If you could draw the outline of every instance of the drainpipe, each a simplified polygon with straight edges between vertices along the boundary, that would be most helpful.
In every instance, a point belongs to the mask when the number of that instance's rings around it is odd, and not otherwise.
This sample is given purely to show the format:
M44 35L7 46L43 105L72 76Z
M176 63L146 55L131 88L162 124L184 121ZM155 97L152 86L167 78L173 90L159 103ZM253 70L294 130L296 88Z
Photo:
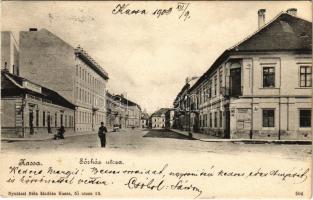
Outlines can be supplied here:
M26 105L25 96L26 95L23 95L22 100L22 111L21 109L22 115L22 135L24 139L25 137L25 132L24 127L25 129L24 116L24 109Z
M278 134L278 140L282 139L281 138L281 61L279 67L280 67L279 72L280 72L279 75L280 76L279 83L279 125L278 129L279 127Z
M253 117L254 111L253 109L254 101L253 86L254 88L253 79L254 79L253 76L254 75L253 70L253 60L252 58L252 63L250 67L251 73L251 88L252 86L251 91L252 100L251 105L251 126L250 135L250 139L254 138L253 137L253 127L254 123L253 122L254 118Z

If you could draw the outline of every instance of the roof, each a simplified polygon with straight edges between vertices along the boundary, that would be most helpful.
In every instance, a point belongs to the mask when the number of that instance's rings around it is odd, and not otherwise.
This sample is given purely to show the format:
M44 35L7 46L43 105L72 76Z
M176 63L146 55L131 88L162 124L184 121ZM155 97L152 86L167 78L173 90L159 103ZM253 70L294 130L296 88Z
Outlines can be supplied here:
M75 48L75 55L82 59L85 63L89 66L97 73L103 78L106 80L109 79L108 74L94 59L90 56L89 55L84 49L80 47L76 47L78 48Z
M207 78L208 78L213 71L220 65L231 55L235 55L240 53L249 52L275 52L282 51L305 52L312 52L312 22L296 17L284 12L282 12L269 22L252 34L234 46L224 51L215 61L210 67L198 80L190 89L190 91L194 89Z
M142 113L141 118L142 119L149 119L149 114L147 113Z
M141 111L141 107L136 103L128 99L127 99L122 95L114 95L114 99L119 99L122 104L129 106L137 106Z
M190 88L196 83L199 78L200 77L192 77L189 81L189 82L184 85L176 97L174 101L175 102L179 101L180 100L180 96L187 90L189 89L187 88Z
M249 36L238 44L228 50L235 51L298 51L312 51L312 22L307 21L303 19L293 16L287 13L282 12L276 17L271 21L262 27L250 36Z
M56 92L52 90L32 82L22 77L11 74L3 70L1 72L1 93L2 97L14 96L18 96L22 94L31 94L40 97L44 99L49 100L54 104L58 105L72 109L75 109L76 106L67 100L62 96ZM35 85L41 87L41 92L38 92L27 88L23 86L23 81L26 81Z
M161 115L165 114L169 109L170 111L170 108L162 108L152 114L151 117L161 117Z

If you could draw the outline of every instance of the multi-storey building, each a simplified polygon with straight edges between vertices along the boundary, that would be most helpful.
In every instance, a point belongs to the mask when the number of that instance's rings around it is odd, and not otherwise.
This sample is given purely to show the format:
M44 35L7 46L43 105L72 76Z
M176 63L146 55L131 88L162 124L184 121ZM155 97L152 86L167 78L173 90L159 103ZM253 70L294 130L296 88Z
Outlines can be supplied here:
M141 107L137 104L129 100L127 100L127 112L126 117L127 115L126 121L127 119L127 125L125 125L129 128L137 128L141 127Z
M120 128L139 128L141 125L141 115L142 115L140 106L132 101L131 101L124 97L124 95L113 95L108 92L107 93L107 125L108 129L113 128L113 125L119 125Z
M107 121L106 125L108 129L113 129L114 124L115 125L118 125L120 129L121 128L125 128L126 126L127 105L123 99L121 96L113 95L108 92L107 91L106 98L107 117Z
M188 130L192 128L191 125L191 120L194 120L194 109L192 113L190 109L190 105L191 101L190 89L196 82L199 78L199 77L194 76L190 78L188 76L185 81L185 84L181 90L176 97L173 104L174 108L173 124L173 128L184 130Z
M193 121L192 127L199 127L195 131L227 138L258 138L281 139L311 139L311 129L312 113L311 109L312 95L312 23L297 16L296 9L290 9L286 12L281 13L268 23L264 23L265 10L261 9L258 13L260 29L233 47L224 51L211 66L190 89L192 112L197 120Z
M20 32L20 41L19 45L20 49L19 63L20 75L39 84L56 91L72 103L76 105L75 118L75 131L88 131L95 130L100 124L100 122L106 122L106 113L105 102L106 86L108 79L108 74L86 51L79 47L75 48L70 45L52 33L45 29L38 30L36 29L32 29L25 31Z
M18 57L19 47L17 42L12 33L13 32L7 31L2 31L1 34L1 69L5 69L6 70L10 73L17 75L19 74L19 66Z
M173 127L174 121L174 109L168 109L165 114L165 128L170 129L174 128Z

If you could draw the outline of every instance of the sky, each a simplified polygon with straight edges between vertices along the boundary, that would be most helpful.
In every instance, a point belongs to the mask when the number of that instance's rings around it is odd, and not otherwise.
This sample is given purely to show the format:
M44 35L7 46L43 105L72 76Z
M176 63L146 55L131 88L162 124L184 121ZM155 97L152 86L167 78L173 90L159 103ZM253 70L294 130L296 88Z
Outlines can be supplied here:
M177 9L178 2L169 2L157 1L147 2L77 1L72 2L66 1L3 1L1 10L2 22L2 30L11 30L18 41L18 31L25 31L31 27L47 29L74 47L81 46L109 73L109 79L107 88L111 93L118 94L123 93L131 100L136 102L150 113L162 107L171 107L176 96L185 83L186 77L201 76L211 65L224 50L233 46L257 30L257 11L262 8L266 9L266 23L283 11L289 8L297 8L299 17L312 21L312 5L310 1L238 1L184 2L189 4L185 11L189 11L189 18L185 19L181 17L182 11ZM140 15L112 14L112 10L119 4L129 4L126 8L146 10L147 15ZM152 14L155 9L168 9L172 7L172 13L158 17Z

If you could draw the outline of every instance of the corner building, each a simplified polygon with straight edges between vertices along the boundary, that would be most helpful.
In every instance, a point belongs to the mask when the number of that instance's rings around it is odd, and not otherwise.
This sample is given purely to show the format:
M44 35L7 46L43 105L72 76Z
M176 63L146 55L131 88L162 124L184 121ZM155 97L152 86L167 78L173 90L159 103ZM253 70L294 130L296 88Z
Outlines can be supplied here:
M192 117L191 122L194 131L226 138L248 138L311 140L312 136L312 55L312 22L297 17L295 8L279 14L267 24L259 21L261 25L257 31L233 47L224 51L211 66L190 89ZM264 19L265 11L263 8L259 13L259 19Z

